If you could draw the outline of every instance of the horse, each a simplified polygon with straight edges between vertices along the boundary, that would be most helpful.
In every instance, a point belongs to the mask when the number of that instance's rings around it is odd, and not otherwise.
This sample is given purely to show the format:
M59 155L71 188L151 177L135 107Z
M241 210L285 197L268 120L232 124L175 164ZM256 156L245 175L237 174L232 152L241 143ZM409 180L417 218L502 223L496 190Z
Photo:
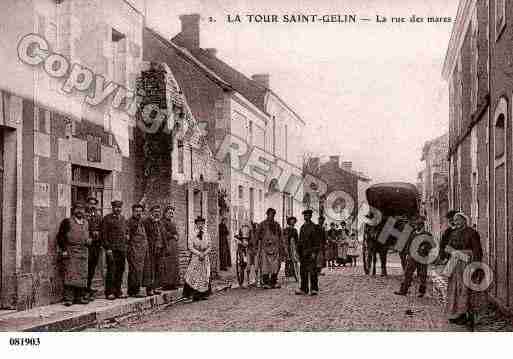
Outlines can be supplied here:
M364 244L363 257L365 274L369 275L371 272L374 277L376 274L376 267L377 257L379 256L381 267L381 276L387 276L387 257L388 253L395 245L397 240L392 237L386 239L385 243L381 243L378 239L381 231L388 218L384 217L378 225L374 226L365 223L364 234L364 239L363 246ZM407 222L407 218L399 218L396 225L401 231ZM405 267L405 262L403 253L400 253L401 261L401 266L404 273Z

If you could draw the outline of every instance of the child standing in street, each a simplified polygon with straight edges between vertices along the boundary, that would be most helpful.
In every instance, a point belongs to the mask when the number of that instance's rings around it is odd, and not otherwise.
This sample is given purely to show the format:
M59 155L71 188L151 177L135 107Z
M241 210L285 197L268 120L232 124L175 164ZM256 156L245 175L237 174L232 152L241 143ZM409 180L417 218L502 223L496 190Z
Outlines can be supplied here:
M356 266L357 264L357 257L358 259L360 253L359 251L360 245L357 237L354 231L351 235L348 248L348 258L349 256L351 266Z

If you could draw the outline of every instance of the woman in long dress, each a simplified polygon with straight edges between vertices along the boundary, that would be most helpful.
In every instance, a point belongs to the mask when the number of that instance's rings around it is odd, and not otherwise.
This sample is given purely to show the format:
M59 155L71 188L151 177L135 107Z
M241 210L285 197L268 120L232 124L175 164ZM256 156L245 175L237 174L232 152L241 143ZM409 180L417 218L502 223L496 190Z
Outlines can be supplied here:
M465 283L464 273L466 266L472 262L481 262L483 253L479 233L472 228L468 226L468 217L459 211L454 217L454 229L449 235L447 246L451 256L455 256L454 251L459 253L452 272L448 275L447 304L446 311L449 316L449 321L458 324L473 324L474 320L476 294L469 286L470 283ZM471 279L474 284L481 283L480 272L475 270L474 275ZM447 256L444 250L443 256Z
M211 270L210 263L209 254L211 250L211 242L208 234L204 229L205 219L202 217L197 217L194 222L195 224L195 230L189 241L189 249L191 253L191 258L185 274L184 280L183 297L191 299L194 301L201 300L206 300L211 292L210 279L210 274Z

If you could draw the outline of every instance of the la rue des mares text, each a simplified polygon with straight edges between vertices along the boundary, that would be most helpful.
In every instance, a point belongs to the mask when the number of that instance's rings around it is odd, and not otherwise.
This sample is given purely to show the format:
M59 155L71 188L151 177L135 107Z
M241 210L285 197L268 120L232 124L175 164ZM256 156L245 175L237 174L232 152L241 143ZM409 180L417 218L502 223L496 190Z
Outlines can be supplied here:
M341 23L357 23L357 15L353 14L327 14L323 15L313 14L285 14L281 15L273 14L247 14L243 15L237 14L227 15L227 22L232 23L239 23L243 22L256 23L310 23L321 22L326 23L330 22Z

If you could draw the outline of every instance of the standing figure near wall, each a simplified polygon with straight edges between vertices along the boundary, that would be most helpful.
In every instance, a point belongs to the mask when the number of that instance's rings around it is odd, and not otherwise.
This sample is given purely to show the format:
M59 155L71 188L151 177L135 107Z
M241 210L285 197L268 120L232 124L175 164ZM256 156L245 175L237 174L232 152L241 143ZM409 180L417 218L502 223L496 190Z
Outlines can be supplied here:
M220 271L224 271L231 267L231 263L230 246L229 236L230 232L229 233L228 227L226 223L227 221L226 217L223 217L219 226L219 242L220 264Z
M144 295L140 294L140 290L143 284L143 277L145 262L147 257L148 243L143 221L142 214L144 210L143 206L139 204L134 204L132 207L132 216L128 221L128 229L129 235L127 259L128 263L128 295L132 297L144 297Z
M159 278L165 232L161 218L161 206L155 205L150 210L150 216L145 221L145 228L148 241L148 245L147 258L145 262L144 277L143 281L146 288L147 296L150 296L161 293L156 289L160 287L160 278Z
M285 269L285 273L287 277L294 277L298 283L300 279L299 256L297 248L299 237L298 230L294 227L297 222L297 218L292 216L287 218L287 227L283 231L285 242L287 246L288 258L286 262Z
M85 217L83 204L78 202L73 205L71 218L66 218L61 222L57 236L57 242L60 249L64 267L64 305L69 306L73 304L88 304L87 295L88 259L88 246L90 243L88 223Z
M163 254L161 268L161 273L160 275L162 288L165 290L173 290L177 288L179 280L178 259L178 239L179 239L177 227L173 219L175 208L172 206L167 206L164 213L164 217L162 221L165 232L163 247Z
M97 209L98 201L95 197L89 197L88 200L87 216L89 231L89 237L92 239L88 249L88 268L87 291L88 289L87 298L89 301L94 300L96 296L96 291L92 289L92 284L99 261L101 253L101 249L102 245L100 236L101 224L102 218Z
M122 211L123 202L116 200L111 203L112 209L112 213L107 215L103 218L101 229L101 234L104 247L106 251L107 273L105 283L105 294L107 299L114 300L117 298L126 298L121 289L126 259L128 243L128 234L127 221L121 213Z

